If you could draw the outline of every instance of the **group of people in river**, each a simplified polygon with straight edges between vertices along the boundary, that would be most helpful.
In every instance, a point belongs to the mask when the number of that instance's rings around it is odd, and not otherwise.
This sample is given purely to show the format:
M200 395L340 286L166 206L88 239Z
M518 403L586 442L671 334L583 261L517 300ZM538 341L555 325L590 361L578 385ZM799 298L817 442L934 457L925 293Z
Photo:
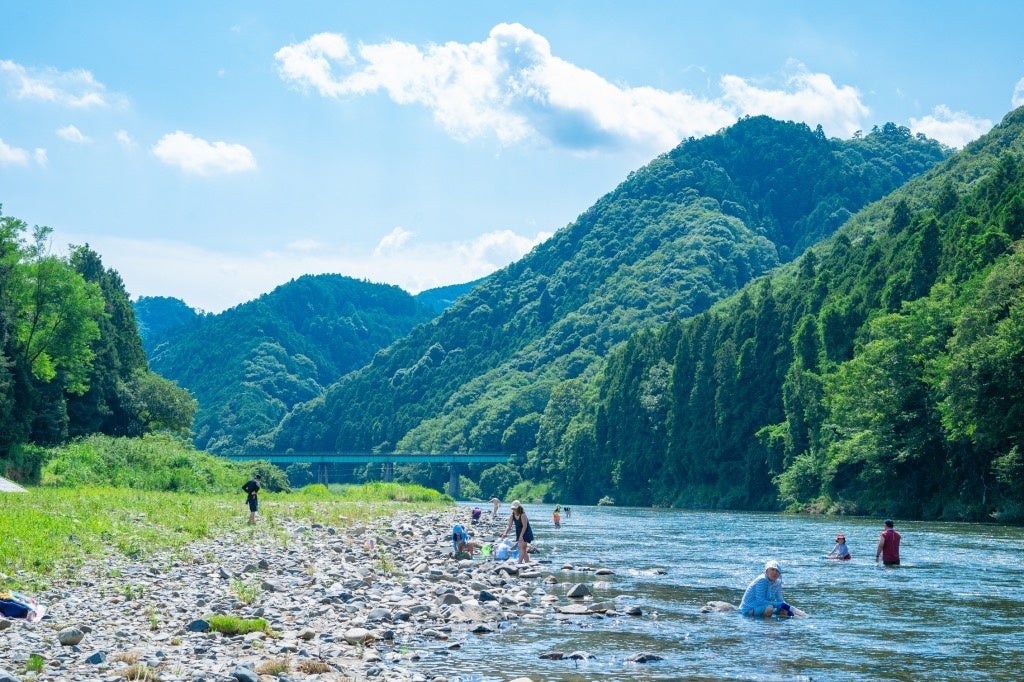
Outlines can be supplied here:
M738 610L745 616L769 618L773 616L784 618L807 615L784 600L782 582L782 568L777 559L769 559L765 564L763 573L759 575L747 586ZM504 531L500 537L503 542L514 528L518 564L530 564L529 551L530 545L534 540L533 528L523 506L519 500L511 502L511 513ZM875 561L891 567L900 565L899 551L901 536L895 529L892 519L886 519L876 549ZM456 558L471 558L476 551L483 549L486 556L490 547L470 540L467 530L460 524L456 524L452 530L453 553ZM838 560L850 560L852 556L844 533L839 533L835 540L835 545L824 558ZM556 504L552 516L553 527L557 529L561 526L563 507ZM496 496L489 501L493 504L492 518L496 519L501 502ZM475 507L471 513L472 523L478 523L481 515L480 507ZM565 507L564 511L567 518L571 515L570 507Z
M777 560L769 559L765 565L764 572L752 581L745 590L739 609L743 615L753 617L790 617L807 614L784 601L781 576L783 571ZM894 527L894 522L890 519L886 519L876 549L875 562L881 561L884 566L893 567L900 565L900 555L899 551L901 535ZM843 533L838 533L834 547L825 557L829 559L842 560L850 560L852 556Z

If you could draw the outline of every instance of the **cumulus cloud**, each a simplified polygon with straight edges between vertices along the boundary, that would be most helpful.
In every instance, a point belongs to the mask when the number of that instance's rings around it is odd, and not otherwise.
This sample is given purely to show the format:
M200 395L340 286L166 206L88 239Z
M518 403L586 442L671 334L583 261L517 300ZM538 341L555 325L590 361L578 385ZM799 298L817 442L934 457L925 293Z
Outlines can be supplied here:
M242 172L256 169L255 158L249 149L242 145L220 141L212 143L180 130L163 136L153 148L153 153L166 164L179 167L186 172L206 176Z
M8 60L0 60L0 79L10 87L14 96L19 99L41 101L74 108L81 108L115 106L123 106L127 100L122 95L108 93L105 86L96 80L90 71L82 69L75 69L68 71L60 71L52 67L42 68L29 68Z
M374 250L374 256L380 256L395 251L403 246L413 236L412 232L400 226L397 226L380 240Z
M56 242L87 243L103 255L104 263L118 271L132 296L174 296L206 312L218 312L255 298L290 280L306 274L337 273L374 282L394 284L413 294L434 287L468 282L490 274L518 259L551 234L542 232L532 236L501 230L460 242L418 243L408 241L394 245L388 252L370 253L316 243L316 250L304 250L305 240L291 243L279 250L248 254L220 252L170 240L148 240L97 235L62 235Z
M728 75L723 77L721 83L724 92L723 101L730 104L732 109L738 113L748 115L766 114L776 119L802 121L814 126L819 123L832 135L846 137L863 128L863 121L871 111L861 101L859 90L851 86L837 86L828 74L812 73L803 65L797 62L789 62L789 72L781 89L760 87L738 76Z
M48 156L46 148L36 148L33 153L35 159L37 164L45 167L48 163Z
M26 150L8 145L1 137L0 140L0 164L7 165L26 165L30 156Z
M1012 107L1016 108L1024 105L1024 78L1021 78L1016 84L1011 100Z
M759 87L738 76L724 76L719 83L723 94L717 99L700 98L688 93L619 85L555 56L546 38L519 24L498 24L484 41L466 44L453 42L423 47L395 41L351 46L343 34L321 33L278 50L275 55L281 78L303 90L334 98L385 92L396 104L425 106L448 134L461 141L491 136L506 145L532 139L581 152L635 145L659 152L677 144L681 138L709 134L735 121L738 116L763 113L823 126L831 135L847 135L863 127L862 120L869 112L855 87L836 85L828 75L812 73L797 63L778 88Z
M56 134L63 139L78 144L89 142L91 140L86 136L74 125L68 125L64 127L56 130Z
M939 105L933 109L932 113L919 119L910 118L910 130L915 133L921 133L954 148L961 148L968 143L980 137L991 130L993 126L992 120L973 117L964 112L954 112L944 105Z

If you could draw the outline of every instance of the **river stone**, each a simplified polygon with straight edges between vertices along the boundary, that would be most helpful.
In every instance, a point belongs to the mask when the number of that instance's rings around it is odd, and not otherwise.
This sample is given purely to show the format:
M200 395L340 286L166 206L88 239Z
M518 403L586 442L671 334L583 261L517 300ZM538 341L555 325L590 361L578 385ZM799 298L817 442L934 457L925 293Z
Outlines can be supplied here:
M59 631L57 635L59 643L63 646L74 646L80 643L84 637L85 633L80 629L76 627L69 627Z
M16 677L12 674L5 670L0 669L0 682L19 682L19 678Z
M723 613L736 611L739 608L727 602L721 601L708 601L700 610L701 613Z
M230 675L238 682L260 682L259 677L255 672L244 667L238 665Z
M107 657L105 652L100 651L91 655L85 659L85 662L94 665L96 665L107 662Z
M567 597L572 598L583 598L592 594L588 586L581 583L576 583L570 588L566 594Z
M356 627L345 631L343 635L343 639L350 644L362 644L374 641L376 638L370 631L364 628Z
M585 615L590 612L588 606L584 604L568 604L564 606L557 607L557 611L560 613L570 615Z
M645 663L663 660L662 657L652 653L644 652L628 656L625 660L628 662L641 663Z

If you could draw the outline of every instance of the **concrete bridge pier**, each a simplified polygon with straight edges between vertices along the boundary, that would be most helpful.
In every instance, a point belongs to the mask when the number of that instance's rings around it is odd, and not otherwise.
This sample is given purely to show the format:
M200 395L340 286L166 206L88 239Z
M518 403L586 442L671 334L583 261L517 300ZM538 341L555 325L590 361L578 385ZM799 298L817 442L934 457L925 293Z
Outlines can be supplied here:
M460 497L458 464L453 462L450 466L449 493L453 498L457 499Z
M394 478L394 462L385 462L382 466L382 478L383 482L392 482Z
M317 483L325 485L329 485L329 476L328 469L329 465L325 462L317 463Z

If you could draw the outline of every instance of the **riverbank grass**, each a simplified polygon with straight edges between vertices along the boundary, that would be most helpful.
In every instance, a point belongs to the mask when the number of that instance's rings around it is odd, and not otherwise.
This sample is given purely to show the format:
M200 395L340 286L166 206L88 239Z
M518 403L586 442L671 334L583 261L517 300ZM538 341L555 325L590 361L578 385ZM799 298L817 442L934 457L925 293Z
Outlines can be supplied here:
M152 436L136 439L91 436L65 446L41 451L41 485L25 485L27 492L0 494L0 590L36 591L54 582L73 578L82 564L117 553L136 560L157 551L174 553L199 539L268 531L273 535L280 527L278 518L342 527L405 509L436 509L451 506L452 498L415 484L371 483L356 486L312 485L293 492L283 471L267 462L236 463L198 450L168 437ZM257 525L245 528L249 514L240 485L258 471L264 476Z

